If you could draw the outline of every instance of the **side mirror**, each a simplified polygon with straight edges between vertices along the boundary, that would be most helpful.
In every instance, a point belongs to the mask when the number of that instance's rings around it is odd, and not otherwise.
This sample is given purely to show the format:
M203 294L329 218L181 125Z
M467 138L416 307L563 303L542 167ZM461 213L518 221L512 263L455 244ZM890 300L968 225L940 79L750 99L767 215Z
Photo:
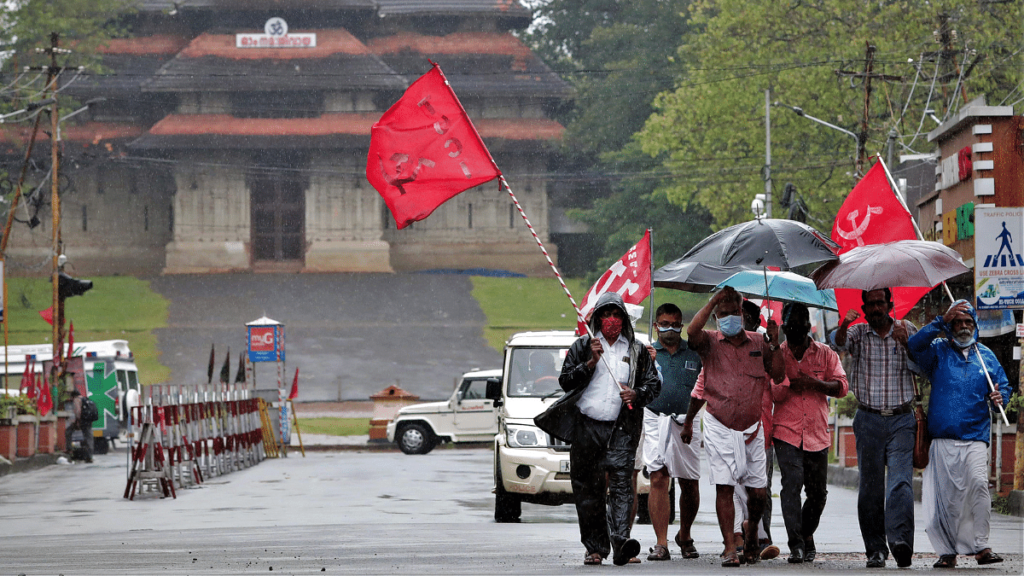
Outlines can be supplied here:
M487 378L486 385L486 390L485 392L486 398L492 400L496 408L502 405L501 382L500 378L492 378Z

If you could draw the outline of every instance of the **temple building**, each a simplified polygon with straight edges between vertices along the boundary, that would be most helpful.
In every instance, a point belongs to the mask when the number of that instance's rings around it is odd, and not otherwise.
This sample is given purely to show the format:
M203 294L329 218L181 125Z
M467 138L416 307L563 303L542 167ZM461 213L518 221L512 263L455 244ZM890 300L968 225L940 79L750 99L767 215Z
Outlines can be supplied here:
M62 77L61 98L94 104L62 130L67 186L62 191L62 235L68 257L78 273L202 273L240 271L320 272L492 268L529 274L544 273L548 266L507 194L492 182L464 192L412 227L398 231L379 194L366 182L365 169L371 124L434 62L438 62L543 241L550 237L549 177L563 127L548 116L572 91L512 33L529 25L532 14L515 0L275 0L193 0L175 3L147 0L125 21L132 37L112 41L102 51L102 70ZM17 226L7 251L8 259L29 268L47 257L50 250L49 213L40 212L37 227ZM0 135L0 146L9 169L21 160L28 134L22 129ZM35 156L45 163L50 142L40 133ZM25 222L34 216L32 198L14 214Z

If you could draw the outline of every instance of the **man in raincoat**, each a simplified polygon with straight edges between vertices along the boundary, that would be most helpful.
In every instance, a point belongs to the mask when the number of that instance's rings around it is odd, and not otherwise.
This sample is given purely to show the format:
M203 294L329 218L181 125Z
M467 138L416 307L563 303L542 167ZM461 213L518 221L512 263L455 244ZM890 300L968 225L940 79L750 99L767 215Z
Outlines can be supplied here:
M659 396L661 385L654 362L643 344L636 339L625 305L619 294L606 292L600 296L589 322L594 338L584 334L572 344L564 361L559 381L566 394L535 421L539 427L570 442L570 476L579 522L582 543L586 548L585 564L596 565L611 554L615 565L623 565L640 552L640 544L630 534L634 498L632 480L635 458L641 437L644 407Z
M908 347L916 362L932 382L928 415L928 429L932 439L928 465L924 472L922 487L922 506L928 538L941 558L933 565L938 568L956 567L957 554L973 554L980 565L1003 561L988 545L991 498L989 491L987 458L990 435L990 416L988 401L1000 406L1008 401L1010 392L1007 376L990 349L977 343L977 314L967 300L957 300L944 315L935 319L908 340ZM991 392L985 373L986 367L997 390Z

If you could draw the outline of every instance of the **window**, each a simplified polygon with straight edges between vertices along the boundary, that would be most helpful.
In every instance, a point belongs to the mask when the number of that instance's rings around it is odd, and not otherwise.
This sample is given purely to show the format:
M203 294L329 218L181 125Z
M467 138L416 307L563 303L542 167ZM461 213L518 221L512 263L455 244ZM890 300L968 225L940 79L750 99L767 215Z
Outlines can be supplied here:
M291 92L239 92L230 94L232 115L239 118L315 118L321 116L323 109L323 94L315 91L295 91Z

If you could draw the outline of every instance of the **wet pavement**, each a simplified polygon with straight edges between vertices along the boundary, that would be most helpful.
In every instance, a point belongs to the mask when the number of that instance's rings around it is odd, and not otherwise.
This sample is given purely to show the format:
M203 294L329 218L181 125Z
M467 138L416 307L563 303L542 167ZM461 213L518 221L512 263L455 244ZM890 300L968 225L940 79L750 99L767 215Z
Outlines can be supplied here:
M288 458L268 460L252 468L209 479L199 488L179 490L177 499L141 498L131 502L120 497L125 485L125 454L122 449L97 458L93 465L55 466L0 478L0 574L251 574L258 573L315 574L346 573L373 574L569 574L594 571L584 567L574 508L524 504L521 524L494 524L490 449L454 450L438 449L424 456L358 451L309 453L304 459L294 449ZM693 532L701 558L684 561L673 544L671 561L601 569L653 574L820 573L875 574L898 571L891 559L886 570L865 570L857 519L855 491L831 486L824 518L816 536L820 559L810 565L788 565L784 556L752 567L720 568L721 539L714 513L714 492L704 481L701 486L701 506ZM978 574L1021 574L1022 519L993 515L991 544L1008 562L979 568L973 560L961 556L961 569ZM941 572L930 568L936 558L919 524L913 572ZM651 526L637 525L633 531L645 550L655 543ZM776 541L785 535L781 517L777 512L771 525Z
M162 363L171 368L171 383L206 383L211 343L216 347L215 379L229 347L232 353L232 378L237 365L237 354L245 348L245 324L265 315L286 325L286 382L289 386L296 366L300 368L300 401L367 400L369 396L393 384L426 400L440 400L449 397L457 377L470 369L500 367L501 353L488 347L481 331L487 319L471 295L472 282L467 276L438 274L240 274L168 275L150 279L152 288L170 301L168 327L156 330ZM273 363L260 363L256 369L256 380L262 389L268 380L276 384L277 376Z

